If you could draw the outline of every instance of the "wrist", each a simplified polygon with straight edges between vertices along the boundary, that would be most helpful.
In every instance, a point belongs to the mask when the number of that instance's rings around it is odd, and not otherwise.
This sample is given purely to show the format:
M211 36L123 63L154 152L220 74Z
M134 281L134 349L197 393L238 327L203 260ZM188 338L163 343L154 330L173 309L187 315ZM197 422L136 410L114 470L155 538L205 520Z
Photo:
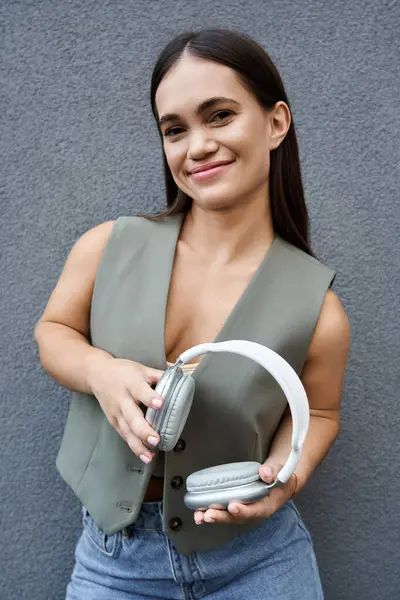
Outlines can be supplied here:
M86 357L84 362L85 366L85 376L86 386L90 394L94 395L95 383L98 376L103 370L103 368L106 362L107 362L114 357L106 352L96 348L92 348Z

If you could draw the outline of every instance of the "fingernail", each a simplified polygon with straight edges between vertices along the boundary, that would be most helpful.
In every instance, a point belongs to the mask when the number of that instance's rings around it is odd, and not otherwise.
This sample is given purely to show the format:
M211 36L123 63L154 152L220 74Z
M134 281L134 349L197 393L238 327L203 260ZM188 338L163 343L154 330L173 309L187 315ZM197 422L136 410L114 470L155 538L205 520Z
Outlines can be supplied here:
M152 400L152 406L156 408L160 408L162 406L163 402L162 400L156 398Z
M238 514L239 513L239 509L235 506L233 507L231 507L229 511L230 512L234 514Z
M273 473L271 467L267 467L269 466L263 468L263 472L264 476L269 477L271 477Z
M159 442L159 440L158 438L153 436L149 436L147 440L149 444L151 444L153 446L157 446Z
M144 463L148 464L151 460L152 459L147 456L143 454L139 456L141 457L140 458Z
M205 522L210 523L215 522L215 519L214 518L209 516L205 516L204 519Z

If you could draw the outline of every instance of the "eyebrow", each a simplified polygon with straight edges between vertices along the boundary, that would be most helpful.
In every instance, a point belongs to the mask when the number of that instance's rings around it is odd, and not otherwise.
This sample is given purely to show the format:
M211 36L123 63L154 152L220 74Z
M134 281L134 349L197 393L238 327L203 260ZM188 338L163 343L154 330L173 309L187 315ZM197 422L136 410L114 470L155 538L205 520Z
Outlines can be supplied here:
M225 102L229 102L234 104L240 106L239 102L231 98L225 97L213 97L204 101L199 104L196 110L196 114L199 115L208 109L213 107L218 104ZM180 116L176 113L169 113L159 118L159 127L160 127L167 122L175 122L180 120Z

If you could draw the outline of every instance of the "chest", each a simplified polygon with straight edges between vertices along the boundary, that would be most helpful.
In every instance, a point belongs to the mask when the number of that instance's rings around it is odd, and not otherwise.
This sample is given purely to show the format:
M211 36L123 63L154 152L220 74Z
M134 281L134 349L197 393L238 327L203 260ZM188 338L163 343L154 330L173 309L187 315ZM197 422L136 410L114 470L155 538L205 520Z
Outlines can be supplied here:
M197 344L213 341L222 329L248 285L254 273L254 267L248 266L227 266L222 268L192 260L188 257L177 254L172 273L167 301L165 327L165 340L167 361L173 362L180 353Z

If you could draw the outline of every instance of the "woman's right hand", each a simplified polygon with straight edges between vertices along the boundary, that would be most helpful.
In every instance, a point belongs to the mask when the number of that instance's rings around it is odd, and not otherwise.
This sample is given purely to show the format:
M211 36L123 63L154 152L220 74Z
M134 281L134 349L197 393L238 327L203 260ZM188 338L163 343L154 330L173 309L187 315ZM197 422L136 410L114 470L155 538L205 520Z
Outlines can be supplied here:
M145 444L156 447L160 440L159 436L153 428L146 421L140 404L156 409L162 406L163 398L154 392L151 386L158 382L163 372L129 360L110 357L101 360L88 376L88 383L110 424L128 444L132 451L145 463L149 463L155 454Z

